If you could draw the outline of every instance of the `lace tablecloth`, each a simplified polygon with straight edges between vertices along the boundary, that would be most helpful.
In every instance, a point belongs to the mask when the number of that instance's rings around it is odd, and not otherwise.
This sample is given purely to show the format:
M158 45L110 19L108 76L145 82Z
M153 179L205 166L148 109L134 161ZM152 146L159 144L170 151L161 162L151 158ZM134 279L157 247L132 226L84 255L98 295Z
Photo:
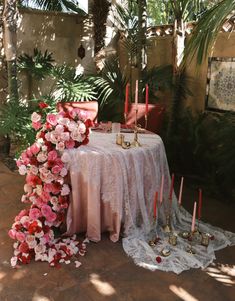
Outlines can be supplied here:
M168 244L168 234L161 230L166 220L165 211L167 202L165 200L159 211L157 223L153 224L153 203L155 191L160 191L161 177L164 173L164 198L167 199L169 193L170 179L168 166L164 146L160 136L153 134L139 134L139 141L143 145L139 148L124 149L116 145L115 134L101 133L91 133L89 144L74 150L67 151L70 157L69 165L72 189L71 201L67 216L67 233L72 234L76 232L86 232L87 237L93 241L100 241L102 231L109 231L111 240L115 242L119 239L121 229L123 225L123 247L127 254L133 258L136 264L152 270L157 269L179 273L192 267L205 267L215 259L214 251L235 243L235 234L201 223L200 229L204 232L213 233L215 239L211 241L207 248L197 244L193 246L196 252L195 256L186 252L188 241L178 236L178 245L173 247ZM172 229L177 233L190 229L191 215L182 208L178 208L177 202L174 195L172 205ZM160 236L160 241L152 248L148 243L149 239ZM163 249L169 249L171 253L168 257L162 257ZM133 134L125 134L125 139L129 141L133 140ZM156 261L156 257L161 258L161 263Z

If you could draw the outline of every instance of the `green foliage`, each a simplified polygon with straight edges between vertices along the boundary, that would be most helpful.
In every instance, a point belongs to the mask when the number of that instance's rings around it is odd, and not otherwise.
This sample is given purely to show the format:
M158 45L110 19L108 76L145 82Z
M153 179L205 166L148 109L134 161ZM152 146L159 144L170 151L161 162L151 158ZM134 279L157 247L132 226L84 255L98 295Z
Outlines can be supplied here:
M83 16L87 14L81 9L80 9L76 3L76 1L70 0L55 0L57 1L51 0L23 0L19 1L19 3L21 6L38 8L39 9L50 11L68 12L75 12Z
M22 71L26 71L31 76L34 78L39 80L43 79L48 75L49 75L53 67L53 64L54 60L52 57L52 53L49 53L47 50L43 53L39 50L36 48L34 48L33 55L31 56L25 53L24 54L19 56L18 59L18 69Z
M29 106L21 102L12 100L7 102L0 107L0 135L7 135L19 141L23 145L25 146L33 142L35 138L35 131L31 127L31 121L30 119L32 111Z
M176 0L178 1L170 0L147 0L147 9L149 20L150 25L169 24L174 22L174 19L188 21L198 20L204 13L214 5L220 1L216 0Z
M196 55L197 60L198 64L201 64L207 56L217 37L220 30L226 19L234 17L233 12L235 8L235 0L223 0L215 5L209 10L202 15L197 24L193 32L192 38L189 41L186 46L184 58L186 63L187 58L192 59Z
M52 95L56 102L59 101L82 101L97 100L97 94L89 79L83 75L76 75L76 68L63 65L64 66L58 66L54 68L51 75L55 78L56 82L55 86L53 87L51 95Z
M235 118L234 114L216 114L207 112L197 115L193 115L191 111L187 110L182 113L178 120L177 132L169 140L166 136L163 137L166 147L168 159L171 167L175 170L181 173L197 175L205 181L210 186L213 193L220 194L229 199L235 199L235 188L234 184L235 164Z

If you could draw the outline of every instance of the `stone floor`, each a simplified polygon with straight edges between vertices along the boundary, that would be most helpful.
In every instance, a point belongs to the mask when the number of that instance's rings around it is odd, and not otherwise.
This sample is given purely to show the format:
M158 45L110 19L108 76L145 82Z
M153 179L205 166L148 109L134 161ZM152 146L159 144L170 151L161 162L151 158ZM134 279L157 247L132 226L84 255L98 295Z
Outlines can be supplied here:
M189 301L204 300L229 301L235 300L235 247L228 247L216 253L218 259L210 267L205 270L194 269L184 272L179 275L159 271L153 272L135 266L131 259L126 256L122 248L121 242L113 244L104 236L100 243L89 243L86 257L81 258L82 266L77 269L72 265L64 265L59 269L49 267L47 263L33 262L28 265L13 270L10 266L9 261L12 254L12 241L8 237L7 232L12 223L14 217L24 206L19 200L22 193L24 178L8 169L0 161L0 246L0 301L97 301L101 300L136 301L178 301L182 300ZM235 206L229 205L210 198L203 198L203 210L204 220L222 228L235 232ZM192 203L195 197L195 191L186 188L184 196L185 207L192 208Z

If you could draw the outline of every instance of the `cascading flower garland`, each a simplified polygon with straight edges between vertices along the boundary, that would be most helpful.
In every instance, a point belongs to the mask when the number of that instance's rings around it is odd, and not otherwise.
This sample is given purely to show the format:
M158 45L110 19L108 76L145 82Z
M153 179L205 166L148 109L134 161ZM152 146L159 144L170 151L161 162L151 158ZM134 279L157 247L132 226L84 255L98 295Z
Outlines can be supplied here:
M17 241L13 244L14 250L14 255L11 259L11 264L14 268L18 262L25 264L30 262L33 258L37 261L48 261L51 266L55 266L62 262L69 263L72 255L84 255L86 251L86 246L84 242L80 242L76 239L76 235L70 238L56 237L55 232L59 230L65 220L67 210L69 203L70 186L66 182L68 170L66 166L67 158L65 149L76 148L89 142L89 129L92 123L87 117L86 113L77 109L73 109L67 112L60 112L56 114L46 114L46 109L48 105L45 103L39 103L40 113L34 112L31 117L33 128L38 131L35 143L26 149L17 161L20 175L26 175L26 183L24 187L25 194L21 197L21 202L30 204L30 208L22 210L15 218L12 228L9 231L9 236ZM81 264L76 260L77 267Z

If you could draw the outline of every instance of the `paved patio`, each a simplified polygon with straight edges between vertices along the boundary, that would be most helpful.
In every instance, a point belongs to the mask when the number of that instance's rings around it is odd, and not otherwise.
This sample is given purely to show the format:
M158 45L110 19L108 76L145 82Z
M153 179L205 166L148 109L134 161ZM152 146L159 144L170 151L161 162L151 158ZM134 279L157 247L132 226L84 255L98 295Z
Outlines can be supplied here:
M131 258L127 257L122 248L121 242L111 243L105 235L100 243L89 243L87 256L80 259L82 266L76 270L74 264L64 265L59 269L49 267L47 263L35 262L17 269L12 269L9 262L12 255L12 241L7 234L15 215L26 206L19 201L23 191L24 177L20 176L16 172L12 172L0 161L0 211L1 215L0 224L0 301L97 301L101 300L136 301L178 301L182 300L189 301L204 300L229 301L235 300L235 247L228 247L216 253L218 259L205 271L192 269L179 275L159 271L153 272L135 266ZM235 205L228 204L209 198L203 198L203 210L204 220L222 228L235 232ZM185 207L191 208L195 197L195 191L186 188L184 196Z

